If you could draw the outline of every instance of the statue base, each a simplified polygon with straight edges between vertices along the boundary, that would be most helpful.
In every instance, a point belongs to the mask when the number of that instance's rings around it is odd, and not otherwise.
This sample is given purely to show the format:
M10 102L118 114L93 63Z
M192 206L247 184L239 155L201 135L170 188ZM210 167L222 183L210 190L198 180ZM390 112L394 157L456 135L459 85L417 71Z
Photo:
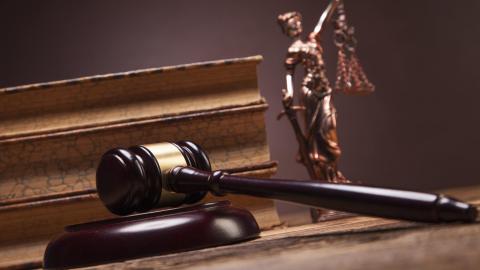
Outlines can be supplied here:
M328 209L318 208L310 208L310 216L313 224L314 223L318 223L322 222L327 221L342 219L357 216L356 214L338 211Z

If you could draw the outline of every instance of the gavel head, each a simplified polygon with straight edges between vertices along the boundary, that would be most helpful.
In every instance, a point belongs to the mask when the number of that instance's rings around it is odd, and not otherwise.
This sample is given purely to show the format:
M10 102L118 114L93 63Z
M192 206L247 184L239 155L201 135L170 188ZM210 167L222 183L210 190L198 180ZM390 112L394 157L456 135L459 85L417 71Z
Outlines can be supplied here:
M102 157L96 172L96 183L98 195L106 207L113 213L119 215L126 215L135 212L142 212L161 207L171 207L198 202L205 196L206 192L198 192L189 194L175 193L166 190L166 174L173 168L177 166L191 166L202 170L211 171L211 165L207 155L197 144L189 141L181 141L174 143L163 143L135 146L128 148L117 148L107 151Z

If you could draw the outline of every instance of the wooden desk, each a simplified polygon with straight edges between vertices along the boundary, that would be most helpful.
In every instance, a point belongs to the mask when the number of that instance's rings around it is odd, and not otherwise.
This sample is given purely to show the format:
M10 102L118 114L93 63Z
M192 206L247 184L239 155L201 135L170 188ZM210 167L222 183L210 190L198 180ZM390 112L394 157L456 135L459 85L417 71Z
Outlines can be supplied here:
M480 223L466 224L450 224L430 225L358 216L316 224L273 230L262 233L261 238L249 242L228 246L141 259L93 267L97 269L137 268L146 269L203 269L207 270L224 269L352 269L480 269ZM480 186L446 191L447 193L466 200L480 206Z

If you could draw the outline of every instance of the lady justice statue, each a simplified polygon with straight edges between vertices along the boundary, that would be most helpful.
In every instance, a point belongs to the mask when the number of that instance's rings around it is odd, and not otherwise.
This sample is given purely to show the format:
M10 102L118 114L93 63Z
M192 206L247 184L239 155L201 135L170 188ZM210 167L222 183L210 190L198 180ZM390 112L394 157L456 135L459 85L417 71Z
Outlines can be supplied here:
M296 135L299 146L299 154L297 160L307 168L310 178L332 182L349 182L340 172L336 165L341 153L338 141L336 127L336 112L333 102L332 91L352 94L363 94L373 92L375 87L368 80L358 60L355 50L356 44L353 27L348 26L342 0L332 0L321 16L317 24L306 40L301 39L302 29L301 14L297 12L288 12L278 16L278 22L284 34L294 39L288 50L285 62L286 72L286 87L283 91L283 101L284 110L279 117L286 115L291 123ZM334 42L338 50L337 76L334 89L333 90L326 75L325 66L322 55L321 36L327 22L330 22L334 13L336 17L334 23ZM297 64L302 64L305 74L301 86L301 97L299 105L294 105L293 98L294 90L293 75ZM304 121L303 126L298 122L297 113L301 113ZM319 217L312 212L312 216L316 222Z

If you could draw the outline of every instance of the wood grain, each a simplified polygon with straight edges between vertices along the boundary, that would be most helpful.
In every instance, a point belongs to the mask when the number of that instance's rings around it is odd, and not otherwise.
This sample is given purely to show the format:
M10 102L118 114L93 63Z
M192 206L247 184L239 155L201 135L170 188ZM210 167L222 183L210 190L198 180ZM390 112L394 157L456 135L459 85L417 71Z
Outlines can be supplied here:
M188 269L202 270L229 269L233 270L254 269L397 269L477 269L480 264L480 223L466 224L447 224L433 225L357 216L329 221L320 223L263 232L261 238L254 241L228 246L142 259L94 267L88 269ZM463 189L466 195L478 206L480 202L480 186ZM462 198L462 190L453 191L457 197Z
M301 232L297 235L293 234L284 235L271 239L261 239L252 242L231 246L164 256L96 267L91 269L143 269L147 268L166 269L255 269L263 268L272 269L477 269L480 262L478 251L480 247L480 224L466 225L438 225L434 226L414 225L403 226L399 225L388 227L376 226L358 231L346 229L332 232L326 232L322 230L322 224L315 225L316 229L310 228L309 233Z

